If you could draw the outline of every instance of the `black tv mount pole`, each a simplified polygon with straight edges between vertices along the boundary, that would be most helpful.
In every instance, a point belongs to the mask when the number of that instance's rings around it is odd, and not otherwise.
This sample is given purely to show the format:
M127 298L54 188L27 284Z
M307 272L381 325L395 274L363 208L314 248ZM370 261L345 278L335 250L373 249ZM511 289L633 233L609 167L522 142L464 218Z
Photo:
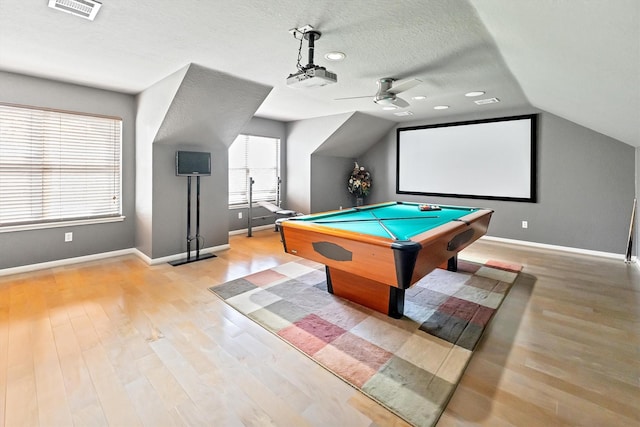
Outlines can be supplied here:
M187 244L186 257L187 258L169 262L170 265L177 266L193 262L199 261L216 257L217 256L211 253L207 253L200 255L200 178L199 174L196 178L196 232L195 236L191 237L191 188L192 176L187 176L187 238L186 236ZM191 241L196 240L196 249L195 258L191 258Z

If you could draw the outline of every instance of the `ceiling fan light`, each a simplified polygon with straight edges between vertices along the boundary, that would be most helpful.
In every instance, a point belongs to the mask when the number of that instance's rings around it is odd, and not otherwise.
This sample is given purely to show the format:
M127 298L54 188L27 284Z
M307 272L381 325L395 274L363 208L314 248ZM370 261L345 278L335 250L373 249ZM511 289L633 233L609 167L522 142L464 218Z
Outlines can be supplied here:
M395 96L386 96L382 97L376 97L375 101L377 104L386 106L390 105L394 105L394 102L396 98Z

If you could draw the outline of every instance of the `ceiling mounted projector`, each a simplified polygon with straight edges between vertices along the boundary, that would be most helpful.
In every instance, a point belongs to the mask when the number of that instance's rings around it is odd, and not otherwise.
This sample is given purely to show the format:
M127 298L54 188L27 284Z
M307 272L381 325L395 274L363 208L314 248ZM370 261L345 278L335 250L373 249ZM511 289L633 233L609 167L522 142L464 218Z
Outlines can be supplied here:
M289 75L287 79L287 85L296 88L302 88L319 87L338 82L337 81L337 75L334 73L327 70L323 67L315 66L312 68L306 69L297 73Z
M295 37L300 37L300 51L302 47L302 38L308 40L308 54L309 62L306 66L302 67L299 58L297 64L298 72L289 75L286 81L287 85L294 88L305 88L320 87L337 82L337 75L324 67L313 64L314 57L315 41L320 39L321 33L315 30L309 25L302 28L290 30Z

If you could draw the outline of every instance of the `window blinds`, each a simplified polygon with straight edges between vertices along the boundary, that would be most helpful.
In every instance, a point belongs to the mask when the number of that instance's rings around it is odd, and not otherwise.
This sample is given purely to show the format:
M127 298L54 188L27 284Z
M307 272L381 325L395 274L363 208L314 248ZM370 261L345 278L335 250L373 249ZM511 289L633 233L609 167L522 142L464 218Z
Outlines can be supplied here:
M121 161L122 119L0 104L0 226L18 225L115 216L121 215Z
M229 205L248 204L249 178L254 178L253 193L253 201L276 201L278 185L278 178L280 174L280 139L247 135L239 135L229 148Z

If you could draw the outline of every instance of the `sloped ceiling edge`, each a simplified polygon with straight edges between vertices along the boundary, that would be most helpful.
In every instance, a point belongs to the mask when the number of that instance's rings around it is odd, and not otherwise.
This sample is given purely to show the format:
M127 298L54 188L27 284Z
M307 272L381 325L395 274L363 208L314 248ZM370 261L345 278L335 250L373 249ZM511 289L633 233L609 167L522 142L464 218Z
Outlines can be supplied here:
M640 27L640 4L635 0L622 0L614 2L560 2L553 0L528 1L474 0L472 2L485 26L494 39L506 63L533 106L633 146L640 147Z
M176 144L185 143L228 147L268 95L273 88L194 64L190 64L187 71L158 132L155 143L164 144Z
M323 142L314 152L314 154L320 154L328 156L356 158L364 153L379 141L396 123L392 121L383 119L362 113L357 112L352 115Z

